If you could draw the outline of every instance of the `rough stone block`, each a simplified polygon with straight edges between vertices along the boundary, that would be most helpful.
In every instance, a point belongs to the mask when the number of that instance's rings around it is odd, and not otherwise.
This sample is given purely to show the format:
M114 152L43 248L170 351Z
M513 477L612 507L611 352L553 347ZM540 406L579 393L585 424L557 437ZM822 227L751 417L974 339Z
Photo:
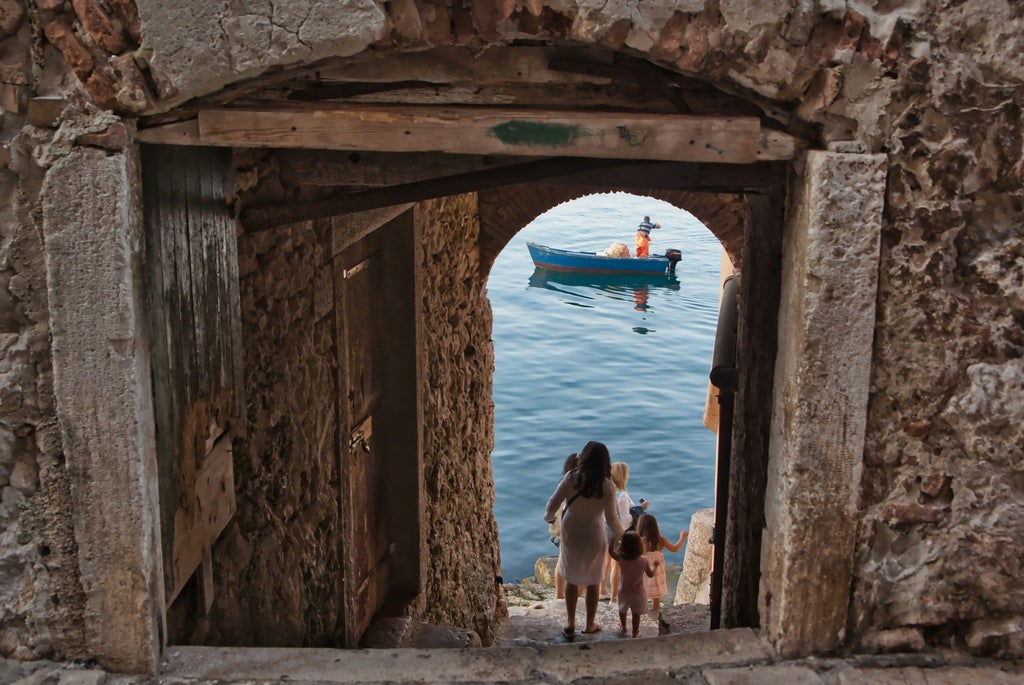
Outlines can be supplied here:
M115 55L119 54L127 47L122 33L113 23L105 11L96 0L72 0L72 5L76 14L87 32L99 46L108 52Z
M814 75L803 98L797 108L797 112L800 117L806 119L812 119L831 105L840 94L842 83L841 71L838 67L824 68Z
M433 45L441 45L449 43L452 37L451 30L451 23L447 7L443 0L424 0L419 3L422 7L421 18L426 42Z
M25 16L25 10L22 3L17 0L0 0L0 39L13 35L20 27Z
M429 624L419 624L413 632L408 647L424 649L445 648L465 648L480 647L482 643L479 635L474 631L451 626L441 626Z
M4 55L0 60L0 82L21 85L28 85L26 71L25 56L21 51L13 50L9 53Z
M862 635L859 643L862 650L869 652L877 653L914 652L925 650L926 646L921 628L902 628L900 629L876 631Z
M893 668L846 668L839 670L836 676L836 685L946 685L959 684L982 685L1018 685L1022 681L1020 674L989 667L951 666L942 668L921 668L915 667Z
M718 25L716 19L708 12L701 12L691 18L686 27L680 49L680 54L676 62L677 66L684 70L696 71L702 68L709 54L717 45L720 39L721 29Z
M544 556L537 559L534 570L534 576L537 582L553 587L555 583L554 574L558 559L558 556Z
M360 647L370 649L395 648L404 646L407 641L411 626L411 618L407 616L387 617L375 617L361 639Z
M60 21L56 20L47 24L44 30L46 37L63 55L65 60L79 79L84 82L92 71L94 67L94 61L92 56L86 48L76 38L70 26Z
M85 134L81 135L76 138L76 144L101 148L113 151L119 150L123 150L127 142L127 129L123 123L117 122L104 131L99 133Z
M47 127L54 127L58 120L66 105L66 99L57 97L37 97L29 100L26 116L26 121L34 126Z
M710 542L714 516L714 509L704 509L695 512L691 518L680 581L677 586L674 600L674 604L687 604L697 602L700 595L705 594L705 586L709 586L713 552L713 547Z
M117 88L114 76L109 67L105 65L101 68L95 69L85 81L85 88L93 102L102 109L113 110L117 109L118 104L116 96Z
M765 512L767 525L762 542L760 615L766 634L782 655L808 654L832 649L842 641L847 622L848 597L833 588L848 588L852 580L856 515L856 484L863 453L876 305L879 251L886 169L884 156L809 152L802 182L796 187L785 229L781 299Z
M939 523L947 516L948 506L925 505L912 501L888 502L881 509L881 518L894 525L906 525L918 523Z
M415 42L422 40L424 30L420 15L414 0L392 0L388 5L389 16L396 32L400 37L408 41Z
M822 685L823 681L813 670L802 666L752 666L748 667L711 670L705 670L701 673L709 685Z
M137 0L138 14L146 33L147 62L161 99L180 99L217 90L233 80L258 73L272 66L319 59L323 57L353 55L388 36L389 21L380 4L358 0L336 0L331 2L287 3L266 3L251 13L244 8L245 3L167 2L163 0ZM251 38L241 41L226 29L230 26L249 26ZM288 15L281 26L270 20L278 19L283 12Z
M155 100L147 82L140 69L133 54L127 54L111 59L111 65L117 77L117 86L116 99L123 110L134 113L143 113L152 107Z
M29 89L25 86L18 85L7 83L0 83L0 109L6 112L15 113L23 113L27 108Z
M967 636L967 646L972 653L983 656L1018 659L1024 656L1024 617L1017 617L998 619L985 619L976 621L972 624Z
M662 28L651 50L651 56L660 59L675 59L683 41L688 21L687 15L676 12Z
M157 583L159 551L157 476L149 358L143 351L148 322L144 316L142 283L139 269L142 238L142 214L130 189L138 177L132 156L75 147L51 166L44 179L42 217L52 340L54 394L69 478L84 602L82 617L87 649L106 669L125 672L154 672L161 651L158 624L163 602L161 583ZM117 498L103 494L117 491Z
M785 19L792 9L792 3L787 0L770 0L762 2L752 3L745 0L721 0L720 10L730 30L747 33L759 25L778 25Z
M104 685L108 680L108 674L102 670L88 669L62 669L60 675L58 685Z
M129 34L136 45L141 44L141 23L134 0L107 0L110 4L111 8L124 29Z

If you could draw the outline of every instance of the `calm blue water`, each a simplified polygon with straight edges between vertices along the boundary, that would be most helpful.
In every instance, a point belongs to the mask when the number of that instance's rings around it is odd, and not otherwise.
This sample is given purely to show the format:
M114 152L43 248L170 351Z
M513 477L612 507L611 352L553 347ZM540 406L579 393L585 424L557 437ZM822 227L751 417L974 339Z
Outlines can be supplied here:
M558 552L549 541L542 511L560 476L563 459L592 439L606 443L614 461L626 461L632 470L627 488L633 498L646 497L665 537L674 540L696 510L713 506L715 435L701 424L716 325L721 253L719 241L694 217L662 201L619 193L589 196L557 207L536 219L513 239L496 260L487 286L494 313L496 441L492 459L496 489L495 514L499 528L504 577L507 583L531 575L537 557ZM643 284L587 280L546 279L536 273L525 243L529 241L567 249L600 250L619 240L633 249L634 229L646 213L663 228L652 233L652 254L671 247L683 250L676 283ZM683 550L665 555L669 563L682 561Z

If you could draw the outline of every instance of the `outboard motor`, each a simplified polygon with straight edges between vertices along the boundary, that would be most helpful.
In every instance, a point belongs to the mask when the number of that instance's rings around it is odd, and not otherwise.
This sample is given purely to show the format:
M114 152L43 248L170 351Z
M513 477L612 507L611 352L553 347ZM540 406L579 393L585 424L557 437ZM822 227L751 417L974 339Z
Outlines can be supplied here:
M677 249L667 249L664 256L668 259L668 273L673 274L675 273L677 263L681 260L681 250Z

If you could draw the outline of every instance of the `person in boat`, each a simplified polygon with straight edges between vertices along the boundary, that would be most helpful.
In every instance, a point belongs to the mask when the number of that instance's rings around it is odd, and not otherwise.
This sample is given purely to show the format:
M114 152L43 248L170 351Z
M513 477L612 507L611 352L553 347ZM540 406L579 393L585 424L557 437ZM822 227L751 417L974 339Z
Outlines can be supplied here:
M652 223L649 216L644 216L643 220L638 226L636 234L636 257L641 258L648 258L650 255L650 234L651 230L662 228L659 223Z

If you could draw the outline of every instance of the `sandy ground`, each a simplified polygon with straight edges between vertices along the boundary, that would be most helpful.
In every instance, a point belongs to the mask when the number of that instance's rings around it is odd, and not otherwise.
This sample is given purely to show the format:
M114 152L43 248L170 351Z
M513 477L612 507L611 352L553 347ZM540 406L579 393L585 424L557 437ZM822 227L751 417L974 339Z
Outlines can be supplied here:
M596 621L602 628L598 633L585 635L579 632L585 625L585 605L581 596L577 606L576 617L577 632L571 639L561 634L567 618L565 601L554 598L554 588L529 577L518 584L504 586L509 616L498 631L496 645L522 645L631 639L630 617L626 617L628 633L621 632L617 605L605 599L599 602ZM665 633L697 632L709 630L709 614L706 605L671 606L678 570L673 574L670 567L669 591L662 601L662 618L649 614L642 617L640 629L642 639Z

